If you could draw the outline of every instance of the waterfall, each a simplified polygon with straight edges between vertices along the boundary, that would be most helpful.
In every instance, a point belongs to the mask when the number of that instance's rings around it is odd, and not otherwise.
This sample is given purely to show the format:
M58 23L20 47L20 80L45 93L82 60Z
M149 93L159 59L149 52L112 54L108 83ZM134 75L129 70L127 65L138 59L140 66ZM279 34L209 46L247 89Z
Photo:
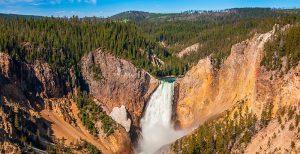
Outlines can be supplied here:
M142 131L142 137L139 142L139 151L144 154L148 154L157 153L158 150L165 145L172 143L185 134L183 131L175 131L171 118L172 114L172 103L174 91L174 81L168 80L160 80L160 84L156 91L152 95L148 103L143 117L140 124Z

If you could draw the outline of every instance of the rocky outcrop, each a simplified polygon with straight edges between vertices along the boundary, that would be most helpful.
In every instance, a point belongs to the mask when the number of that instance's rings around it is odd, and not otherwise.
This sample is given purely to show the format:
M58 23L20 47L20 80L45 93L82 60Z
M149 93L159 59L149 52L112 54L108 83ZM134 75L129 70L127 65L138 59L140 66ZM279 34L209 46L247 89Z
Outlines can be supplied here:
M213 68L209 58L205 58L207 59L200 60L199 63L188 72L185 77L177 80L176 83L178 87L177 93L176 104L177 102L176 111L176 123L180 125L180 127L188 127L198 122L199 119L197 117L199 116L197 112L201 111L209 102L212 102L214 92L213 83Z
M62 80L61 82L60 78L59 78L57 73L53 71L47 63L43 63L39 61L37 61L33 66L34 72L37 79L41 82L43 89L43 93L44 97L51 98L56 97L62 97L64 94L64 88L61 84Z
M12 143L8 142L4 141L6 142L1 143L0 141L0 153L21 153L21 152L20 148L16 145Z
M273 102L275 110L281 106L292 104L294 104L300 101L299 95L300 89L299 66L291 70L283 76L277 75L273 75L281 73L270 72L266 71L260 64L264 54L264 44L269 41L275 33L276 28L266 34L257 34L252 38L232 46L231 53L221 66L219 71L215 72L211 63L210 58L200 60L198 64L189 71L184 78L178 80L179 92L176 111L177 119L177 123L184 128L200 124L207 120L216 116L235 105L239 100L245 100L250 109L259 115L264 105L269 102Z
M134 126L138 127L140 118L141 118L143 109L147 101L151 95L158 85L158 81L156 79L146 72L137 68L131 63L125 60L119 59L109 54L104 52L100 48L94 52L92 52L84 56L81 60L81 68L83 77L88 84L88 88L91 94L107 109L110 114L114 107L119 107L124 105L126 109L129 113L132 120Z
M184 49L175 55L180 58L181 58L185 56L186 55L188 55L192 53L193 52L199 51L197 50L201 47L200 43L196 43Z
M129 118L128 120L127 113L126 109L124 105L120 106L122 107L114 107L112 111L109 115L110 116L111 116L113 120L114 120L125 128L126 132L129 132L130 130L131 125L131 121Z
M12 82L18 86L25 92L32 97L39 96L50 98L56 97L60 97L64 95L64 90L61 79L58 77L57 73L51 70L50 66L46 63L42 63L37 60L34 64L30 64L12 59L11 57L4 53L0 52L0 72L4 78Z
M1 52L0 53L0 71L2 72L0 72L3 76L7 77L9 76L11 59L8 55Z
M35 76L35 74L33 68L28 64L24 63L14 60L6 54L1 52L0 53L0 65L1 71L0 73L2 77L2 83L4 85L8 84L10 82L17 86L19 86L21 90L26 91L29 95L34 96L39 94L42 90L42 86L41 84ZM3 91L6 89L2 89Z
M150 61L153 66L162 67L164 64L165 63L154 54L150 53L149 53L147 57L148 61Z
M121 128L123 129L118 128L113 134L106 138L102 137L101 136L100 140L106 147L108 149L113 152L109 152L111 153L119 153L130 154L134 153L134 149L132 142L130 142L130 137L128 133L126 133L125 129Z
M75 118L76 114L75 116L72 112L72 100L70 100L66 98L62 98L56 99L58 98L54 98L52 99L45 99L44 102L45 103L44 106L45 110L49 110L47 111L54 113L64 120L65 121L70 124L74 126L77 126L77 123Z

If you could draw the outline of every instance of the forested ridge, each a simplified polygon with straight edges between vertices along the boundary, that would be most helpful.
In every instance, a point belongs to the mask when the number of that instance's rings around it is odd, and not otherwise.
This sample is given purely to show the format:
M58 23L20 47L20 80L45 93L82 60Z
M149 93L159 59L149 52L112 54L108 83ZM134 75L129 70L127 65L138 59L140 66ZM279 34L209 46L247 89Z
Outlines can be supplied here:
M22 18L16 17L8 18L0 18L0 50L7 53L17 59L32 63L36 60L40 60L49 63L53 69L63 74L71 67L76 67L82 56L86 53L93 51L98 48L103 48L103 50L112 54L118 57L126 59L130 61L138 67L143 69L155 75L169 75L174 72L170 71L166 74L164 69L167 68L170 70L174 69L179 70L178 67L182 67L182 64L175 62L168 51L158 46L155 42L147 40L137 26L133 23L114 22L109 20L99 20L95 18L88 18L80 19L76 17L68 18L51 18L47 17L39 19L33 18ZM154 53L164 61L166 62L173 61L172 66L165 66L164 68L160 69L152 65L148 59L148 55L152 54ZM175 72L175 74L179 74L179 72Z
M278 70L283 68L281 67L286 67L284 71L288 71L291 68L297 66L300 60L300 25L298 24L290 27L288 27L288 29L284 31L278 31L276 37L266 45L266 55L263 60L262 63L267 69L272 70ZM282 66L283 63L285 63L286 66Z
M99 18L80 18L76 17L66 18L40 17L29 16L5 15L0 15L0 51L8 53L14 58L23 60L32 63L36 60L41 60L50 64L54 70L58 71L62 76L70 67L75 67L76 70L81 57L85 54L99 48L116 56L130 61L139 68L144 69L157 77L169 75L179 75L183 74L200 59L205 57L211 55L216 69L230 53L231 46L248 38L255 34L270 31L275 24L279 24L282 26L289 24L296 24L300 19L297 10L281 10L265 8L243 8L241 9L233 9L218 11L191 11L175 14L161 14L133 11L125 12L107 19ZM195 43L200 43L200 47L197 52L194 52L181 59L174 56L177 52ZM164 66L153 66L149 57L154 54L164 62ZM163 41L166 46L163 46L159 43Z
M196 11L184 13L177 15L170 15L171 21L159 21L146 20L138 23L145 33L153 40L160 42L164 42L169 50L176 53L181 51L184 48L196 43L200 43L201 46L198 51L184 57L184 63L193 65L206 56L212 55L212 57L216 67L220 65L225 58L229 55L231 47L235 44L245 40L251 37L256 33L264 33L271 30L274 25L277 24L284 26L288 24L297 24L300 20L299 14L294 13L290 13L291 11L280 10L267 8L243 8L239 9L232 9L216 12L210 11L198 12Z

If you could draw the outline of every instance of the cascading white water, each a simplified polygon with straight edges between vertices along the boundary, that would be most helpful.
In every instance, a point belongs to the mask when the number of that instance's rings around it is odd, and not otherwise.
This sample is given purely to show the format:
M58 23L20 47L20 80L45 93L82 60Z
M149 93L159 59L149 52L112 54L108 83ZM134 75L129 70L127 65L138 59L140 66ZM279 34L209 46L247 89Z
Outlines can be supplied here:
M141 120L142 137L139 145L140 151L144 154L151 154L156 152L163 146L171 143L185 134L183 131L175 131L171 118L172 114L172 103L174 91L174 82L172 81L161 80L158 88L152 95L148 103L143 117Z

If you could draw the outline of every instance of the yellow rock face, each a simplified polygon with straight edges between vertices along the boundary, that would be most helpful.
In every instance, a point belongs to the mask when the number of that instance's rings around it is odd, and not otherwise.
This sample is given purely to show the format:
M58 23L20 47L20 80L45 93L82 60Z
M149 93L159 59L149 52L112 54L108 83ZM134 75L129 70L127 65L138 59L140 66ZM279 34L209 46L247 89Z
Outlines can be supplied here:
M181 126L189 126L193 124L194 122L199 120L196 115L197 111L202 111L205 107L205 105L212 101L214 92L213 86L213 76L212 67L209 58L201 60L200 60L198 64L190 70L186 76L182 79L179 80L179 95L177 107L177 112L179 123L180 121ZM198 102L203 102L201 103L196 103Z
M299 76L300 72L300 65L294 69L290 70L287 74L282 77L273 77L273 80L270 80L270 76L275 72L267 72L260 64L264 55L264 45L273 37L275 30L259 35L257 34L252 38L237 44L232 47L230 55L224 62L218 72L214 72L209 58L200 60L198 64L190 70L184 78L178 80L179 90L179 95L177 100L176 117L177 122L181 128L187 128L196 126L220 114L234 105L240 100L246 100L247 107L256 113L260 113L263 105L269 102L273 102L275 111L279 106L294 104L300 102L300 80Z

